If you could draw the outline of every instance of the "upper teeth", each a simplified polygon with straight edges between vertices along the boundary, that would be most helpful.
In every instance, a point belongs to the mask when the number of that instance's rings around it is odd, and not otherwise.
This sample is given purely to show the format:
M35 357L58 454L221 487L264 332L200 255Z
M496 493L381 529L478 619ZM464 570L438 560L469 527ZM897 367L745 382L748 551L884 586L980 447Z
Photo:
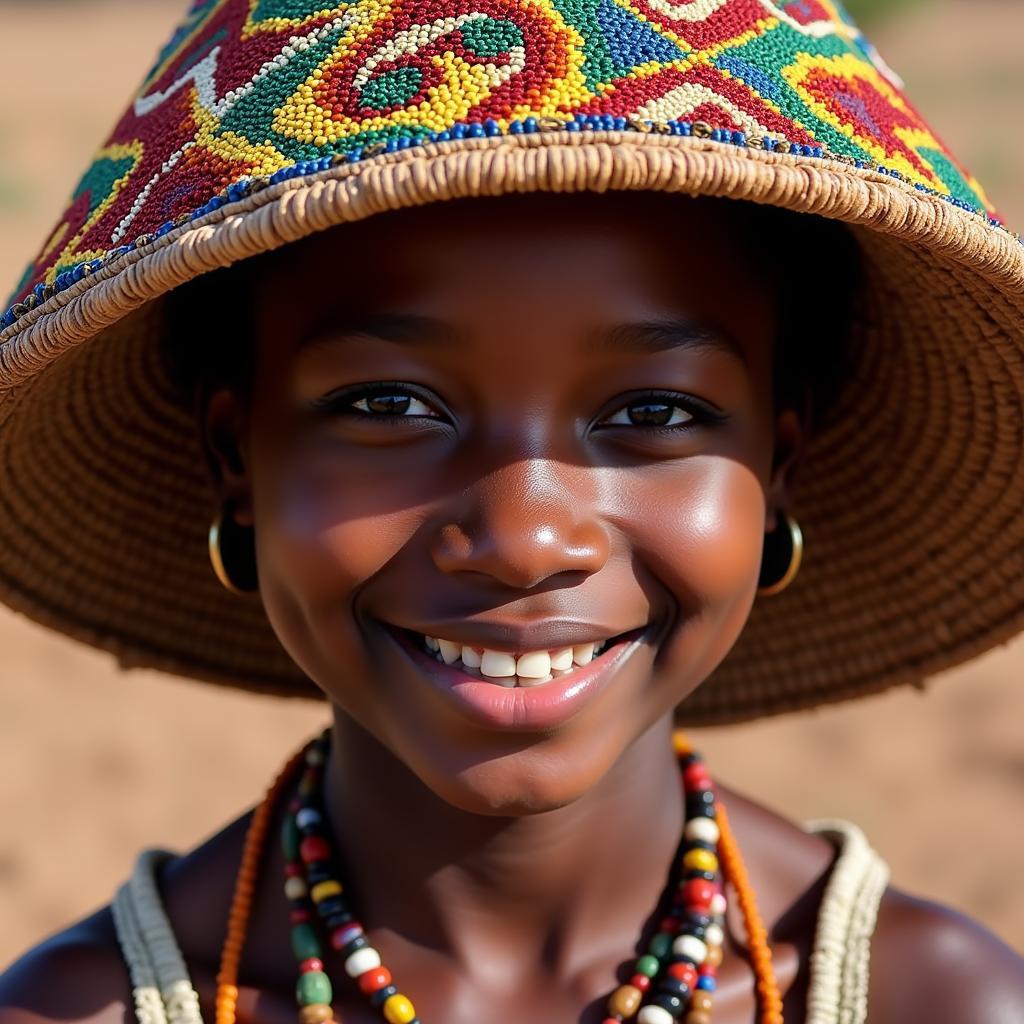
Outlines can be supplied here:
M425 636L425 644L429 650L435 652L437 658L447 664L457 663L503 686L533 686L553 678L552 672L563 674L576 666L585 666L605 648L607 641L596 641L550 650L529 651L517 655L508 652L468 646L441 638Z

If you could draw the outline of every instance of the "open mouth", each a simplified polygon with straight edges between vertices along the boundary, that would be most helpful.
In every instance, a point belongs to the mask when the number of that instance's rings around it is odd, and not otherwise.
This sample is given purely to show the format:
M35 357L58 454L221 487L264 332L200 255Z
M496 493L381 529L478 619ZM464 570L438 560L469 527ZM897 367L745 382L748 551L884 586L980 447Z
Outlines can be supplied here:
M441 637L435 637L402 629L405 638L423 654L466 674L505 688L533 688L573 674L575 670L587 666L605 650L632 636L636 631L609 638L597 639L559 648L516 651L500 650L468 645Z

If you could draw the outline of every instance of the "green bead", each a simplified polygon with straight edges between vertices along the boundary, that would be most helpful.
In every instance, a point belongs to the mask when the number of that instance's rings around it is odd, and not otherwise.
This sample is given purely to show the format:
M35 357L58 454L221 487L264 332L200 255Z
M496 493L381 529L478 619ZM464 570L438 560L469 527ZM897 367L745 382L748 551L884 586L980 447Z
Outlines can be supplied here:
M321 946L313 927L310 923L301 923L294 926L292 930L292 946L296 959L300 961L312 958L322 958Z
M664 932L659 932L652 937L648 947L648 952L652 955L660 960L666 956L671 948L672 936Z
M333 996L330 980L324 972L318 971L310 971L299 975L296 991L296 997L299 1004L305 1006L316 1004L330 1004Z
M286 817L282 827L282 849L286 861L292 862L299 860L300 834L294 816L290 814Z
M638 958L635 967L636 972L652 978L656 975L660 967L660 963L657 957L650 955L645 955Z

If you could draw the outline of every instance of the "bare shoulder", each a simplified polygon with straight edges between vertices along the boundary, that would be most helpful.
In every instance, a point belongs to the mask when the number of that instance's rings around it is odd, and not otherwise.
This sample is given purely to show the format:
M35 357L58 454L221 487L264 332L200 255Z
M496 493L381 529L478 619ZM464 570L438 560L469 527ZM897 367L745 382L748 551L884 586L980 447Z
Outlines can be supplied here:
M0 975L0 1024L77 1024L121 1024L134 1018L130 981L120 952L110 909L104 909L47 940L24 955Z
M883 896L871 945L869 1002L872 1024L903 1024L907 1021L926 1020L933 1024L963 1024L966 1020L991 1024L1020 1024L1024 1019L1024 960L999 939L965 915L940 904L927 901L890 887Z

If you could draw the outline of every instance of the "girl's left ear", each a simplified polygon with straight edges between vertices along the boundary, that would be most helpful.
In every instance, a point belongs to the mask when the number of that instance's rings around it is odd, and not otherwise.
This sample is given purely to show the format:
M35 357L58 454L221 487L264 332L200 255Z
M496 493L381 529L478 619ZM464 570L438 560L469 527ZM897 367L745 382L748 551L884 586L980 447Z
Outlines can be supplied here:
M775 423L775 442L771 474L766 492L766 532L773 532L778 524L777 513L791 506L793 493L805 446L807 432L806 419L796 409L784 409L777 415Z
M209 471L222 508L230 509L234 521L240 526L253 526L251 491L248 468L248 454L246 448L246 417L244 405L234 389L221 387L204 395L200 407L201 442Z

